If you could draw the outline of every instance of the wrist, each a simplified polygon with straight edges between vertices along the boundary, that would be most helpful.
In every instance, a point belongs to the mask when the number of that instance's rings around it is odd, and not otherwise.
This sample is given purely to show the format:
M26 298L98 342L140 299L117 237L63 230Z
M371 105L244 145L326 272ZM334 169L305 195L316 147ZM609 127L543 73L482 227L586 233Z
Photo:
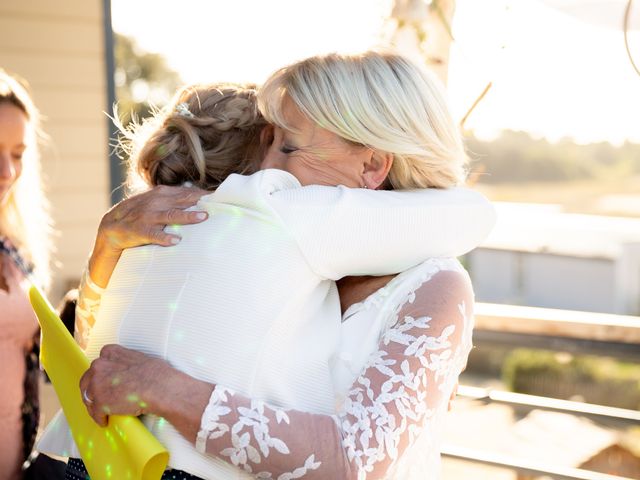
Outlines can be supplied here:
M147 412L164 418L180 431L186 437L195 441L196 435L200 427L201 419L213 391L214 385L196 379L169 366L167 371L162 372L162 380L156 384L156 389L161 391L148 392Z
M102 238L103 236L99 233L87 263L87 274L94 284L104 289L109 281L111 275L122 253L122 249L114 247L109 241Z
M174 416L185 399L189 394L185 392L189 389L189 376L175 369L163 360L156 359L157 364L152 375L148 377L154 379L148 382L147 389L143 396L147 405L147 411L152 414L166 418L170 418Z
M92 258L96 257L113 258L118 259L124 249L113 241L114 235L109 233L108 229L101 223L98 229L92 253Z

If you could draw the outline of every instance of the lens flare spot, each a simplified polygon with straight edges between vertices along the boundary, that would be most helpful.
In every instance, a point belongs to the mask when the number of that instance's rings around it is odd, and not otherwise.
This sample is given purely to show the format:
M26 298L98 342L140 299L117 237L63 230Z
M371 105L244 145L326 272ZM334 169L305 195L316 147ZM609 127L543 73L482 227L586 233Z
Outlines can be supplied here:
M136 403L140 400L138 395L134 393L130 393L132 394L127 395L127 400L132 403Z
M157 422L157 428L160 430L164 429L164 426L165 428L167 422L166 421L163 417L160 417Z
M184 340L185 334L185 332L181 330L179 331L174 332L173 337L176 342L180 342Z

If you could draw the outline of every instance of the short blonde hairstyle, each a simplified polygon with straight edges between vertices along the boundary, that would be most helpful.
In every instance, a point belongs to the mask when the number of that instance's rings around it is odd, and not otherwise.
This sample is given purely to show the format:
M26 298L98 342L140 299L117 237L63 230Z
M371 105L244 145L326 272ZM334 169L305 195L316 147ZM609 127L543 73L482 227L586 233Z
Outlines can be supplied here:
M52 223L49 211L49 206L42 185L38 141L45 138L40 128L40 116L26 87L14 77L0 68L0 104L12 104L24 113L28 121L26 148L22 157L22 172L8 193L8 196L0 208L0 232L11 240L25 258L34 265L36 279L40 286L48 288L50 281L50 259L52 248Z
M134 122L127 128L120 127L122 134L121 145L129 157L129 188L133 191L156 185L181 185L187 182L204 189L214 190L232 173L245 174L257 171L260 160L260 132L267 123L258 109L256 85L245 85L217 83L213 84L188 86L179 90L168 105L141 124Z
M425 188L431 187L442 188L457 185L464 181L466 156L460 132L450 112L440 85L436 78L412 61L398 54L370 51L354 55L332 54L312 57L283 68L271 75L259 92L259 106L267 121L286 129L292 129L283 114L283 104L288 97L302 113L321 127L347 140L379 151L393 154L394 160L389 176L391 187L398 189Z

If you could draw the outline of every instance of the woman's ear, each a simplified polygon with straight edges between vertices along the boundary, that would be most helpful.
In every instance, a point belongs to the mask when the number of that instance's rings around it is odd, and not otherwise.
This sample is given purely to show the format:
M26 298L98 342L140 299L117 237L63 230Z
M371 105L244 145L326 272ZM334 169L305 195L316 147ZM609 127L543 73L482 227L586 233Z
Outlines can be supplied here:
M378 189L385 181L393 164L394 158L393 154L374 150L369 160L365 165L364 173L363 174L364 186L369 189Z
M274 139L274 127L270 124L266 124L260 132L260 139L261 147L266 151L271 145Z

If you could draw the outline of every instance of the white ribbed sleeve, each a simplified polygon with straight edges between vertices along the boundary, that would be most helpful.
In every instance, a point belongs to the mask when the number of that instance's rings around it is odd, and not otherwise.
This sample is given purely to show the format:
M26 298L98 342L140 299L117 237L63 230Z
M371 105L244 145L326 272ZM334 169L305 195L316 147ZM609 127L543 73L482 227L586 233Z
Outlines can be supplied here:
M411 191L377 191L340 187L308 186L273 192L268 201L296 241L312 269L323 278L336 280L349 275L381 275L401 272L431 257L443 258L463 255L479 245L488 235L495 223L495 211L490 202L480 193L465 188L415 190Z

